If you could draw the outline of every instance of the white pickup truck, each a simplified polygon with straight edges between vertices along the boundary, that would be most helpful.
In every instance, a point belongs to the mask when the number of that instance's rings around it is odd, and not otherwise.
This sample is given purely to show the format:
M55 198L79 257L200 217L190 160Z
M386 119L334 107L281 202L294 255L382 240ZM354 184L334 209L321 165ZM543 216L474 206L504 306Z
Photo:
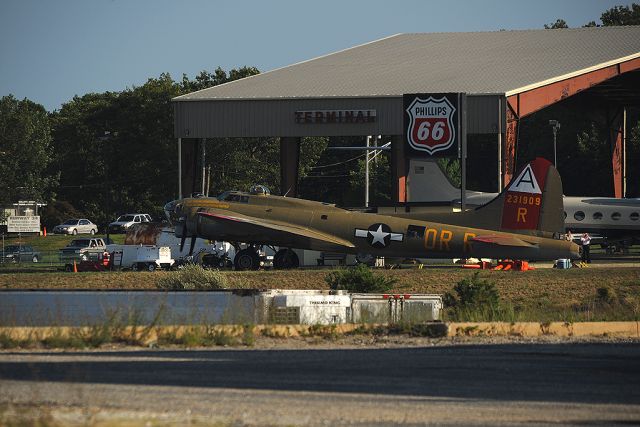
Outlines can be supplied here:
M59 251L60 260L66 263L71 262L74 260L79 261L86 261L90 259L96 259L106 251L106 246L104 240L101 238L95 238L78 238L73 240L64 248Z
M107 245L107 251L112 254L112 265L114 268L129 269L136 271L154 271L157 269L170 269L176 261L171 256L171 249L167 246L143 245Z

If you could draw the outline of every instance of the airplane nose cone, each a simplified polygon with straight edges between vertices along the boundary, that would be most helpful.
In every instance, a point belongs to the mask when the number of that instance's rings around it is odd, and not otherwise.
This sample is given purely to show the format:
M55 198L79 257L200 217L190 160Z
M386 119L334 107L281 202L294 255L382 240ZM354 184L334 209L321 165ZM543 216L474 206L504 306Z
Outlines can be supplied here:
M167 218L169 222L173 224L173 222L177 219L176 214L176 210L177 200L176 200L168 202L163 209Z

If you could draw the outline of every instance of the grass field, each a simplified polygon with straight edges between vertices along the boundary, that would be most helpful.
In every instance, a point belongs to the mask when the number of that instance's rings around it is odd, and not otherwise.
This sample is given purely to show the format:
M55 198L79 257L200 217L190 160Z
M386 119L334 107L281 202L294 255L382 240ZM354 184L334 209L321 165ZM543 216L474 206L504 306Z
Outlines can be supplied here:
M4 242L5 246L18 244L31 246L40 253L40 262L36 265L30 262L26 262L18 264L0 262L0 270L5 269L51 270L51 267L62 265L59 259L59 250L68 245L73 239L91 237L87 234L83 234L75 236L69 235L59 235L49 234L45 236L5 237ZM113 234L109 237L114 243L121 244L124 242L125 234ZM101 235L95 236L104 238L107 236Z
M504 304L510 307L519 320L572 320L577 316L584 320L599 320L604 316L609 320L636 320L640 311L640 269L627 267L594 267L590 268L561 270L545 269L523 272L481 271L479 277L494 282ZM175 272L107 272L99 273L29 272L0 272L0 289L157 289L156 285L159 279ZM230 288L259 289L328 289L325 277L332 269L316 269L310 270L242 272L228 271L221 273L226 276ZM380 274L398 279L392 293L427 293L444 294L452 291L457 282L474 273L459 268L428 268L424 269L377 270ZM607 301L598 296L600 289L606 289Z
M547 268L524 272L504 271L480 271L480 278L494 282L503 304L514 320L556 321L587 320L631 320L640 318L640 268L621 266L596 266L580 269L557 270ZM50 235L45 238L40 236L22 239L23 243L31 245L43 253L48 253L50 258L45 257L41 263L5 264L0 266L0 289L157 289L158 280L173 272L128 272L72 273L57 272L58 262L57 251L72 240L73 236ZM329 289L324 277L333 270L325 268L282 271L257 271L245 272L223 271L230 288L253 289ZM443 268L376 270L379 274L394 278L397 282L392 293L425 293L442 294L452 292L456 283L473 274L468 270L453 267ZM125 235L114 235L116 242L122 243Z

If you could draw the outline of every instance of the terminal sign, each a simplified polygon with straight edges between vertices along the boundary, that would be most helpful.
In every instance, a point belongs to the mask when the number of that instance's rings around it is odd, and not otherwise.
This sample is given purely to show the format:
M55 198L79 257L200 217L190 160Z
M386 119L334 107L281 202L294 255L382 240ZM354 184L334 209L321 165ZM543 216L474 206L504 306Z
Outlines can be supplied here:
M376 120L376 110L366 109L368 110L317 110L295 111L295 123L300 124L357 124L374 123Z

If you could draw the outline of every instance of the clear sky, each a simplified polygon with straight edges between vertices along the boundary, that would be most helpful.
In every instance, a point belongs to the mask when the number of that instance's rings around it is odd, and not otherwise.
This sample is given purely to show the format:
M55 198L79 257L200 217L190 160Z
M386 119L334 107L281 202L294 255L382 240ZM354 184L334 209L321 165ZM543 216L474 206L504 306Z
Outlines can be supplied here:
M503 29L539 29L561 17L572 27L579 27L592 20L598 22L602 12L618 4L631 4L624 0L407 0L271 0L0 0L0 96L11 94L21 99L26 97L54 111L74 96L92 92L117 91L142 84L149 78L168 71L176 81L185 73L191 78L204 69L211 71L219 66L226 70L247 65L266 71L398 33L423 32L493 31Z

